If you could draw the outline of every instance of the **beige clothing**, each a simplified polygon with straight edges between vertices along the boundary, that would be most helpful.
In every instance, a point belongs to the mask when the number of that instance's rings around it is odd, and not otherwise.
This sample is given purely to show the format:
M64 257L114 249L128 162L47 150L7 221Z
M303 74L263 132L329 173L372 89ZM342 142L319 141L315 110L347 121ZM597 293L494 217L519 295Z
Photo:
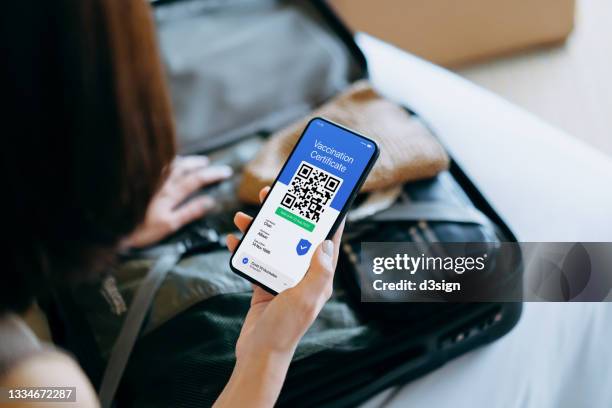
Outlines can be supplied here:
M301 120L275 133L261 149L256 157L245 168L237 194L241 200L250 203L258 203L258 193L261 188L273 182L307 123L312 117L320 116L350 128L376 140L380 148L380 157L363 186L362 191L371 191L385 188L407 182L433 177L448 167L449 159L444 149L423 123L400 106L378 95L367 81L363 80L353 84L348 89Z

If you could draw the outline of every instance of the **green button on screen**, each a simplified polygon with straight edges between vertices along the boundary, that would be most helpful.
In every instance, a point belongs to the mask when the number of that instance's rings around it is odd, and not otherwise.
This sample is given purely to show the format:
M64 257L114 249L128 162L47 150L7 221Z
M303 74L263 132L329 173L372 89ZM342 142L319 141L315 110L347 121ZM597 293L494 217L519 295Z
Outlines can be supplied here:
M288 211L281 207L278 207L275 212L276 214L289 221L303 228L308 231L312 232L316 225L298 216L293 213Z

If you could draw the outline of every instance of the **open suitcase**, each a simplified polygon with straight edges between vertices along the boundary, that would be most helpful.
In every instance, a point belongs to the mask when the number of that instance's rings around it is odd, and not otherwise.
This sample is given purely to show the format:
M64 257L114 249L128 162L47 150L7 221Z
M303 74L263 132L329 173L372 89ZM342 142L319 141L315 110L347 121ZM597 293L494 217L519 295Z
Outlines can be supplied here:
M323 1L234 0L219 2L211 0L154 0L160 42L168 74L175 108L181 153L205 153L214 161L226 163L238 170L254 155L269 134L303 116L357 80L367 77L366 61L347 30ZM434 178L404 185L402 195L409 202L443 202L482 213L489 223L467 220L406 218L376 225L378 233L361 232L365 223L347 225L342 256L338 265L335 294L300 345L278 402L279 406L354 406L390 386L404 383L432 370L459 355L501 337L515 325L521 315L522 303L448 303L362 304L359 298L358 271L350 252L358 252L360 241L411 240L415 230L426 241L433 234L441 242L496 241L516 241L512 233L457 165L452 161L450 169ZM115 397L116 406L210 406L228 379L233 363L233 347L250 297L248 283L229 273L227 250L222 247L224 235L234 230L231 219L237 209L252 213L256 209L239 203L234 195L237 177L207 190L219 203L215 214L188 227L157 247L139 254L128 254L112 278L70 290L58 289L54 300L45 305L56 341L74 353L95 385L99 386L108 357L137 284L145 276L153 261L166 248L181 245L189 250L169 275L154 301ZM511 272L521 276L520 266Z

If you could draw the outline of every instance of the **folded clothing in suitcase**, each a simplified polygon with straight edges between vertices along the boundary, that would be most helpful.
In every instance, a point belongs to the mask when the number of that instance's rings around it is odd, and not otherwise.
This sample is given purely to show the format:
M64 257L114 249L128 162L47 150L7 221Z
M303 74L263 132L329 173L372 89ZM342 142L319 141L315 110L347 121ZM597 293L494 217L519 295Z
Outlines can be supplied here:
M367 74L365 61L351 37L323 2L255 0L216 2L203 0L155 1L160 40L171 87L182 153L207 152L213 161L232 165L237 173L253 157L268 135L306 114ZM393 303L375 310L359 302L358 266L351 258L361 241L376 240L383 232L387 237L410 241L415 235L429 243L434 235L438 241L514 241L513 236L461 171L452 162L450 170L430 179L399 186L386 202L385 207L417 201L473 208L491 223L470 223L447 220L408 219L391 227L383 223L373 231L367 226L373 209L366 204L376 191L360 198L346 231L343 256L338 267L335 294L298 347L278 404L304 406L321 405L352 406L388 386L419 376L455 356L503 335L513 327L520 315L521 303L429 304L404 304L400 313ZM127 256L118 268L101 281L69 291L59 291L54 328L63 328L63 345L74 352L97 387L138 285L148 274L157 256L178 247L191 249L171 269L156 293L123 377L116 400L123 406L204 406L212 404L226 383L234 363L234 345L250 300L249 283L231 273L228 266L229 254L222 244L224 235L234 229L231 220L236 210L254 211L236 199L237 176L206 191L217 199L218 210L155 248Z

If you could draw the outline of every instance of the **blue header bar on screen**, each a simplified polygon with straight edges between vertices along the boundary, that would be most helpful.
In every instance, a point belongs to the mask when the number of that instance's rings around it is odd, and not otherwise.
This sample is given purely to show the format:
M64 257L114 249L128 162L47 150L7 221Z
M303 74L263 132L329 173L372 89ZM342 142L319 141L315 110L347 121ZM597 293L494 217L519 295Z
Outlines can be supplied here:
M372 143L368 140L326 121L319 119L314 119L308 125L300 141L277 180L287 186L301 162L305 161L343 179L340 189L331 203L331 207L340 211L350 196L352 191L376 150Z

